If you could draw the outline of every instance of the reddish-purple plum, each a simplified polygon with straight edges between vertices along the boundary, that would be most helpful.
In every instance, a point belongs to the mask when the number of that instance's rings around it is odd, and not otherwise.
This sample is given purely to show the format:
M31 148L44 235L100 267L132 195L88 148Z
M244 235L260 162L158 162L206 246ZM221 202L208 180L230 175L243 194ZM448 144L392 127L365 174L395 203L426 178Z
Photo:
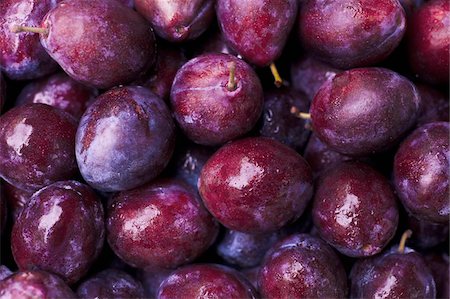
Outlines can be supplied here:
M208 161L203 168L199 180L199 191L206 206L213 216L229 229L250 233L260 233L274 231L299 218L305 209L312 195L312 177L310 168L304 159L292 149L272 139L261 137L254 137L231 142L219 149Z
M307 125L307 121L299 118L290 112L292 108L296 109L300 111L307 111L309 108L309 101L303 93L301 92L286 88L267 91L264 96L264 107L262 121L262 125L259 131L261 136L272 138L285 144L298 151L303 150L311 131L305 127Z
M267 66L278 58L281 54L290 32L294 24L297 13L298 1L294 0L279 1L267 0L252 0L248 1L234 0L217 0L216 10L218 21L224 36L230 46L246 60L258 66Z
M440 254L435 253L433 254L429 254L425 255L425 260L429 269L431 270L435 282L436 288L436 298L442 298L446 299L450 298L449 273L449 258L448 253L444 253Z
M38 35L32 33L20 34L13 32L15 26L39 26L42 19L49 10L55 7L60 0L2 0L0 3L0 69L10 78L14 80L21 80L38 78L56 71L57 65L46 52L40 43Z
M158 176L168 163L173 151L175 143L175 129L169 109L161 99L144 87L118 87L106 92L98 97L92 105L85 112L80 121L76 138L76 155L79 168L84 179L93 187L102 191L119 191L134 188Z
M263 106L263 93L261 84L256 74L250 66L240 59L228 54L219 54L206 54L195 58L186 63L177 73L171 91L171 103L176 120L187 137L197 143L205 145L219 145L236 138L250 131L256 123L262 112Z
M6 182L5 181L3 185L4 189L4 193L8 204L9 213L12 217L12 221L15 222L23 208L30 198L34 192L20 189Z
M33 103L40 103L50 105L69 113L78 120L84 112L90 103L94 100L98 93L95 89L84 86L63 73L60 73L32 82L25 86L19 95L16 101L16 106Z
M450 21L450 5L448 1L444 0L433 0L425 3L415 12L411 18L408 28L408 49L410 66L414 72L419 78L432 84L448 84L449 80L449 70L450 30L448 30Z
M344 267L333 249L320 239L306 234L295 234L284 239L271 248L263 262L260 269L258 281L259 289L263 298L272 298L276 299L289 298L344 298L347 293L347 277Z
M256 298L256 292L249 282L237 271L224 266L212 264L195 264L183 267L175 271L162 282L156 297L158 299L187 298L217 298L240 299L251 299Z
M218 226L203 206L199 197L195 191L181 182L174 179L170 180L156 181L135 189L121 192L114 197L109 207L106 225L109 243L114 252L129 265L150 271L156 268L173 268L192 261L207 249L214 241L218 232Z
M21 189L33 191L57 181L72 178L77 172L74 148L75 144L76 120L69 114L51 106L43 104L28 104L10 110L0 117L0 176L9 183Z
M423 249L427 249L432 248L442 243L448 239L449 235L449 223L436 223L420 220L410 215L407 222L408 224L408 228L412 231L411 242L414 246Z
M13 227L11 242L12 251L16 262L20 269L25 270L39 269L57 274L70 284L77 282L87 271L99 254L104 242L104 216L102 204L95 194L93 190L86 185L73 181L61 181L48 186L40 190L33 195L25 206L15 223Z
M291 70L291 81L293 88L299 90L303 92L307 95L309 101L312 101L317 92L324 83L331 80L336 74L341 72L341 70L335 68L325 63L315 59L310 56L306 56L295 60L291 65L290 72Z
M144 290L141 283L128 274L122 271L114 269L107 269L90 277L78 286L77 290L77 294L80 298L87 299L99 299L140 298L144 298Z
M421 84L416 85L421 98L421 108L419 116L417 122L418 127L427 123L440 121L444 121L449 122L449 100L448 96L433 88L427 85Z
M327 171L318 183L313 203L313 221L321 237L343 254L352 257L362 257L374 255L380 252L389 242L393 238L397 228L399 215L395 196L388 180L368 165L358 162L344 162Z
M156 268L149 271L144 271L142 270L138 272L138 278L141 282L143 286L146 298L156 298L157 293L160 285L173 271L172 269L164 269Z
M394 183L399 197L402 203L407 210L418 219L431 222L444 223L448 223L450 212L449 192L450 160L450 152L449 143L450 125L446 122L433 122L420 127L410 134L401 144L395 156L394 165Z
M397 0L336 0L332 1L314 0L306 0L301 6L298 25L300 39L305 48L321 59L337 67L346 69L351 68L372 65L383 60L398 46L406 30L406 21L404 9Z
M194 39L201 35L208 27L214 17L214 0L173 0L169 1L149 0L135 0L135 4L137 11L143 15L152 25L158 35L167 40L173 42L181 42Z
M412 249L404 246L404 240L398 248L393 248L380 255L367 259L362 259L356 262L352 269L350 274L351 288L350 298L391 298L395 299L408 298L413 298L417 299L424 298L436 298L436 294L435 283L432 274L423 257Z
M104 89L134 81L148 69L153 63L155 58L155 38L150 26L137 12L116 1L90 0L69 0L61 2L43 18L39 34L41 43L47 52L62 68L68 74L77 81L89 86ZM16 27L14 31L27 31L27 28ZM21 35L30 33L17 33Z
M45 299L68 298L77 298L71 289L58 276L42 271L32 270L34 271L20 271L8 277L0 282L0 297L6 299L30 299L41 298Z
M419 114L420 102L420 97L414 85L404 77L390 70L379 68L362 68L349 70L336 75L333 79L324 83L313 100L310 110L313 128L316 135L331 148L343 154L360 156L383 151L396 143L414 124Z

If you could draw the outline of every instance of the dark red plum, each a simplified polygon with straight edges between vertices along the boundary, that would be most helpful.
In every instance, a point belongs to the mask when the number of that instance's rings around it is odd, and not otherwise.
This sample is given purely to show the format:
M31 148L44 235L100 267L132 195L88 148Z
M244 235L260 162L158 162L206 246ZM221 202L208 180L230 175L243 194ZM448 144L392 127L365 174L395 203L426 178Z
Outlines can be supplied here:
M284 236L284 232L276 232L260 234L249 234L231 230L227 230L224 237L217 246L217 253L228 263L244 268L254 267L260 264L264 256L271 246L275 244L280 238Z
M40 29L38 27L41 43L47 52L61 67L69 75L76 80L86 85L98 88L105 89L121 84L125 84L135 80L146 71L153 64L155 57L155 38L150 26L137 12L116 1L90 0L69 0L59 4L44 17ZM29 29L17 27L14 31L25 31ZM30 33L19 33L18 35L27 35Z
M3 265L0 265L0 281L5 279L13 274L13 272L7 267Z
M231 142L222 147L211 157L202 169L198 185L201 196L208 210L226 227L233 230L254 234L274 231L289 223L294 221L300 217L311 197L313 191L311 170L305 160L294 150L272 139L261 137L254 137Z
M350 1L344 0L327 1L317 0L306 0L301 6L298 25L300 39L305 48L322 60L336 67L346 69L372 65L385 59L399 44L406 30L406 21L404 9L397 0L354 0Z
M291 83L293 88L299 90L303 92L307 95L309 101L312 101L317 92L324 83L331 80L338 73L342 72L342 71L333 67L310 56L306 56L295 60L291 65L290 69L291 75Z
M18 188L30 191L34 191L59 180L71 179L77 172L74 148L75 144L76 121L71 115L56 108L43 104L29 104L19 107L13 108L0 117L0 175L4 180Z
M193 264L179 269L175 271L162 282L157 295L156 299L189 298L216 298L245 299L256 298L256 292L249 282L237 271L224 266L212 264Z
M391 298L395 299L406 298L436 298L436 294L435 283L431 272L422 256L410 248L405 248L403 243L403 247L393 248L382 254L368 259L362 259L356 262L352 269L350 274L351 288L350 298Z
M331 148L343 154L359 156L376 153L385 150L397 143L402 136L414 125L418 116L420 107L420 97L414 85L405 78L390 70L379 68L354 69L338 74L330 81L325 82L316 95L311 105L310 110L313 128L316 135Z
M176 74L181 67L187 60L183 52L179 49L160 42L158 45L158 54L154 69L150 73L143 81L141 85L149 89L165 101L169 101L171 87Z
M115 196L108 210L107 223L108 241L115 254L131 266L150 271L156 268L173 268L192 261L207 249L214 241L218 232L218 225L202 205L200 199L195 191L181 182L172 179L153 182L136 189L122 192Z
M258 290L258 277L260 269L259 265L258 267L243 269L240 271L251 284L256 290L256 291L260 292Z
M408 216L408 228L412 231L411 242L414 246L423 249L427 249L432 248L442 243L448 239L449 233L449 223L435 223L419 220L412 216Z
M421 111L417 123L418 127L427 123L440 121L444 121L449 122L449 100L448 96L433 88L429 86L422 84L418 84L417 86L421 99Z
M205 145L219 145L236 138L250 131L256 123L262 112L263 106L263 93L261 84L256 74L250 66L240 59L228 54L205 54L189 61L177 73L171 91L171 103L176 120L187 137L197 143Z
M42 19L49 10L55 7L60 0L2 0L0 3L0 69L10 78L14 80L22 80L38 78L56 71L57 67L57 63L48 55L40 43L38 35L32 33L20 34L16 34L13 30L14 26L20 25L25 26L39 26Z
M260 135L274 139L298 151L302 151L306 144L311 131L305 127L307 125L307 121L299 118L290 112L293 107L301 111L308 111L309 107L309 102L305 94L292 89L284 88L282 89L270 90L264 94L264 107L262 121L262 125L259 131Z
M3 185L4 189L4 193L8 204L9 211L8 215L12 215L12 221L15 222L23 208L28 201L31 197L33 193L32 191L28 191L22 190L6 182Z
M214 17L214 0L192 0L188 1L184 0L162 1L156 0L135 0L135 4L137 11L145 17L152 25L158 35L167 40L173 42L181 42L194 39L201 35L208 27Z
M347 293L347 276L343 266L339 258L329 246L319 238L304 234L296 234L286 238L278 243L270 250L261 266L258 281L259 289L263 298L344 298Z
M45 299L68 298L77 298L71 289L58 276L42 271L32 270L34 271L20 271L1 281L0 282L0 297L6 299L14 299L18 298L25 299L30 299L41 298Z
M400 146L395 156L394 165L394 183L399 197L402 203L407 210L418 219L431 222L444 223L448 223L450 213L449 192L449 178L450 174L449 165L449 160L450 154L449 143L450 125L446 122L433 122L425 125L417 129L408 136Z
M70 114L78 120L82 115L88 106L95 98L98 94L97 90L82 85L63 73L59 73L37 81L34 81L25 86L19 95L16 101L16 106L33 103L41 103L56 107Z
M436 298L446 298L444 299L450 298L449 291L450 291L449 282L449 257L447 253L438 254L428 254L425 256L425 260L429 269L431 270L435 282L436 288Z
M40 190L33 195L25 206L15 223L13 227L11 242L12 251L16 262L20 269L25 270L39 269L57 274L70 284L77 282L87 271L99 254L103 245L104 237L104 216L102 204L92 189L85 185L75 181L61 181L48 186Z
M408 49L410 66L414 72L420 79L433 84L448 84L449 80L449 64L450 38L450 31L448 30L450 19L450 5L448 1L444 0L433 0L425 3L414 13L408 25Z
M268 65L277 59L281 54L287 40L289 34L294 24L297 13L298 1L294 0L281 1L261 0L242 1L238 0L217 0L216 10L218 21L224 36L230 46L246 60L253 64L262 67Z
M134 6L134 0L116 0L119 2L130 8L133 8Z
M144 298L144 290L141 283L128 274L122 271L114 269L107 269L89 278L82 283L80 285L77 289L77 294L80 298L91 299L104 299L127 298Z
M158 176L168 163L173 151L175 143L175 127L169 109L161 99L144 87L118 87L100 95L87 110L81 119L76 138L76 155L79 168L84 179L93 187L102 191L119 191L134 188Z
M305 148L304 153L304 157L312 169L313 173L316 177L331 167L341 162L350 161L352 160L352 157L341 154L335 151L330 148L319 139L316 134L312 133Z
M344 162L327 171L318 183L313 203L313 221L321 237L343 254L352 257L363 257L377 254L386 246L393 237L396 231L399 215L396 202L396 198L388 180L368 165L360 162Z

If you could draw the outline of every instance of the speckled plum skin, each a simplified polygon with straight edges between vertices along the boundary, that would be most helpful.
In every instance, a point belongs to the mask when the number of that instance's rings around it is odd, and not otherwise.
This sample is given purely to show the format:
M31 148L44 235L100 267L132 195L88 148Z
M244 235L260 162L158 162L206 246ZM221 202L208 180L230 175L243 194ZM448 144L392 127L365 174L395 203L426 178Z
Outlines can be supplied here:
M450 32L448 29L450 21L450 5L448 1L444 0L435 0L427 2L420 7L411 18L411 22L408 25L408 49L410 66L417 76L423 80L433 84L448 84L449 78L449 64L450 38Z
M76 155L79 168L84 179L96 189L103 191L121 191L136 187L158 176L168 163L173 151L175 143L175 127L168 108L162 100L146 88L140 87L118 87L100 95L86 111L80 121L76 137Z
M336 74L341 72L341 70L335 68L325 63L310 56L306 56L295 60L291 65L290 71L291 73L291 81L293 88L301 91L305 93L310 101L312 101L317 92L324 83L332 79Z
M10 78L14 80L22 80L38 78L56 71L57 65L46 52L40 43L38 35L31 33L25 33L19 34L12 32L13 27L18 25L38 27L43 17L50 9L54 8L59 0L2 0L0 3L0 69Z
M173 179L166 179L152 182L136 189L122 192L115 196L108 210L107 223L108 241L115 254L130 265L149 271L156 268L173 268L192 261L207 249L214 241L218 232L218 225L202 205L200 199L195 191L181 182Z
M0 297L6 299L14 299L18 298L25 299L31 299L40 298L45 299L68 298L77 298L71 289L58 276L42 271L35 271L20 271L10 276L4 280L0 281Z
M397 0L338 0L334 1L312 0L306 0L301 6L298 25L300 39L305 48L321 59L339 68L345 69L364 66L372 65L385 59L399 44L406 30L406 21L404 9Z
M206 206L216 219L229 229L250 233L260 233L274 231L286 224L294 221L300 217L311 197L313 191L311 170L305 160L294 150L272 139L261 137L254 137L231 142L219 149L208 161L202 169L198 185L200 194Z
M28 201L34 192L30 191L22 190L4 181L2 188L3 187L4 192L5 196L8 203L9 215L11 215L13 222L15 222L23 208Z
M181 42L194 39L201 35L208 27L214 17L214 5L215 1L211 0L172 0L168 1L150 0L135 0L136 10L146 18L152 25L158 35L163 38L171 42Z
M217 298L240 299L245 299L256 298L256 292L249 282L240 273L233 269L221 265L209 264L193 264L179 269L175 271L162 282L156 297L158 299L187 298Z
M81 298L88 299L105 298L145 298L144 291L141 283L125 272L114 269L107 269L89 278L81 284L77 289L77 295Z
M98 90L87 87L75 81L64 73L59 73L30 83L23 88L16 101L16 106L33 103L40 103L50 105L69 113L78 120L79 120L82 115L90 103L92 103L95 98L98 94Z
M271 246L275 244L280 238L284 237L285 233L281 231L261 234L249 234L231 230L227 230L224 237L217 246L217 253L228 263L244 268L254 267L260 264L264 256Z
M308 111L309 107L309 102L305 94L301 92L286 88L279 89L267 91L264 95L264 107L262 121L262 125L259 131L261 136L272 138L283 143L300 152L307 143L310 132L305 126L307 123L306 121L297 117L291 113L291 108L295 107L300 111Z
M372 258L359 260L353 267L350 274L351 288L350 298L391 298L395 299L408 298L436 298L436 292L435 283L431 272L423 258L420 254L409 248L405 248L405 253L399 253L395 247L383 254Z
M48 186L40 190L33 195L23 209L13 227L11 241L11 246L15 261L21 270L40 269L60 275L69 285L78 281L87 271L99 254L103 246L104 236L104 214L102 204L90 187L75 181L61 181Z
M347 276L343 266L339 258L329 246L325 242L318 238L305 234L296 234L286 238L275 245L268 253L261 266L258 279L259 290L263 298L344 298L347 293Z
M417 122L418 127L427 123L440 121L444 121L449 122L449 101L448 96L433 88L427 85L421 84L417 84L417 89L420 95L421 99L421 107L419 116Z
M247 1L235 0L217 0L216 11L219 24L225 38L230 46L246 60L253 64L262 67L268 65L280 56L296 18L298 7L298 1L294 0L279 1L267 0L251 0Z
M160 42L158 45L158 54L154 69L150 73L143 81L141 85L149 89L168 103L170 96L170 92L175 76L177 72L187 60L183 52L179 49Z
M86 85L102 89L106 89L121 84L125 84L135 80L146 71L154 62L156 52L155 45L155 39L152 29L142 16L133 10L116 1L90 0L68 0L59 4L46 15L42 21L42 27L48 29L48 34L41 34L40 39L42 44L51 57L59 64L66 73L76 80Z
M409 216L407 221L408 225L408 228L412 231L412 235L410 241L414 246L414 248L425 249L429 249L442 243L448 239L449 235L449 223L436 223L425 221L419 220L413 216Z
M435 254L428 254L425 256L425 260L429 269L431 270L435 282L436 288L436 298L449 298L450 296L449 291L450 293L449 280L450 282L449 275L449 257L447 253L438 254L434 253Z
M6 181L18 188L30 191L34 191L59 180L69 179L76 175L77 168L74 149L75 143L76 121L71 115L56 108L43 104L30 104L14 108L0 117L0 176Z
M441 223L448 223L450 212L450 204L448 198L450 169L449 171L450 155L449 143L450 125L446 122L433 122L425 125L417 129L406 138L400 146L395 156L394 163L394 182L399 198L406 209L417 218L426 221Z
M388 180L368 165L360 162L344 162L327 171L318 183L313 203L313 221L321 237L343 254L352 257L364 257L374 255L382 251L395 234L399 217L395 195L389 184Z
M327 81L320 89L313 100L310 110L313 128L318 137L331 148L343 154L359 156L376 153L385 150L396 143L414 124L419 113L420 103L420 97L414 85L404 77L390 70L379 68L363 68L359 69L353 69L336 75L331 81Z
M250 66L240 59L228 54L212 53L199 56L189 61L178 71L173 83L171 94L171 103L175 118L186 136L194 142L205 145L219 145L245 134L253 128L262 112L263 106L263 93L261 84L256 74ZM235 78L237 85L235 90L229 92L227 85L229 78L230 68L233 63L235 64Z

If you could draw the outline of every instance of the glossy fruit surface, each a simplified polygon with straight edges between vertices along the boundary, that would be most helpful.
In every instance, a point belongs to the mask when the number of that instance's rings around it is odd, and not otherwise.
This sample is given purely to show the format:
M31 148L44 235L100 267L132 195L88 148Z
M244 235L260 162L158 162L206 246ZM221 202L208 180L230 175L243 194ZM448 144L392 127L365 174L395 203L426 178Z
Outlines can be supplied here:
M70 284L77 282L87 271L97 257L103 245L104 237L104 216L102 204L90 187L75 181L61 181L48 186L33 194L16 221L13 228L11 242L14 258L20 269L25 270L40 269L57 274Z
M105 89L121 84L126 84L136 79L148 69L155 60L155 43L153 31L144 18L133 10L116 1L90 0L69 0L62 3L48 13L42 21L42 27L48 30L48 34L40 34L41 43L52 58L74 79L88 86Z
M162 282L157 295L156 299L187 298L194 298L206 296L213 298L228 298L233 299L256 298L256 292L250 284L240 273L235 270L224 266L211 264L196 265L186 266L175 271Z
M84 179L93 187L102 191L119 191L134 188L156 177L166 166L172 154L175 142L175 129L169 110L163 101L147 89L142 87L118 87L100 95L88 109L80 120L76 140L76 155L79 168Z
M293 0L282 1L264 0L252 0L248 1L232 0L218 0L216 7L217 18L223 34L229 45L245 59L251 63L260 66L266 66L275 60L280 56L288 37L289 32L294 24L297 13L297 1Z
M313 217L314 223L321 237L342 253L351 257L362 257L374 255L382 251L395 234L399 218L395 195L388 181L380 174L369 166L360 162L344 162L327 171L318 183L313 203Z
M132 266L151 271L156 268L173 268L192 261L207 249L214 241L218 232L218 227L215 221L202 205L197 193L179 181L173 180L164 180L152 182L136 189L121 192L114 198L109 207L106 225L108 234L108 242L113 250L119 257Z
M397 0L354 0L350 1L342 0L329 1L315 0L306 0L301 6L298 25L300 39L305 48L321 59L337 67L345 69L370 65L382 61L398 46L406 30L405 12Z
M343 154L354 155L366 155L384 150L396 143L414 124L418 115L420 106L420 96L412 83L400 75L390 70L379 68L363 68L359 69L353 69L336 75L331 81L327 81L320 89L312 102L310 112L314 131L321 140L333 149Z
M301 156L290 148L276 141L260 137L239 140L226 144L213 155L203 167L199 181L199 191L207 208L222 224L230 229L250 233L260 233L274 231L286 224L294 221L300 217L312 195L312 178L310 168Z
M448 122L433 122L425 125L417 129L405 139L396 153L394 163L394 177L395 187L399 197L406 209L417 218L421 220L440 223L448 223L448 218L450 214L450 204L448 198L450 169L449 171L450 156L449 141L450 127Z
M74 150L76 127L76 121L71 115L56 108L43 104L30 104L14 108L0 117L0 175L3 179L17 187L26 190L33 191L59 180L70 179L76 174L77 169Z
M58 0L2 0L0 3L0 67L5 74L10 78L16 80L22 80L38 78L56 71L57 65L50 57L40 43L39 36L33 33L18 34L13 31L14 26L20 25L27 26L39 26L42 19L49 10L55 7Z
M194 142L205 145L219 145L243 135L252 129L261 114L263 105L263 94L261 84L256 74L247 63L229 54L205 54L189 61L177 72L171 91L171 103L175 118L186 136ZM230 81L230 73L235 66L234 86L231 88L227 86Z
M268 253L262 265L259 273L258 284L263 298L344 298L347 293L347 277L343 266L338 257L328 245L320 239L306 234L295 234L284 239L275 245Z

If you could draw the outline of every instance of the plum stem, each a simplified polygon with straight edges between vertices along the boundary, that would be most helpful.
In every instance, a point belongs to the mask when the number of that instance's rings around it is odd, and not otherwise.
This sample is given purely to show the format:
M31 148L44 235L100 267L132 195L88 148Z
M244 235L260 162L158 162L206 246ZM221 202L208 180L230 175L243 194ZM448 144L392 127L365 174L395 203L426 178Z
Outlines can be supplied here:
M408 229L408 230L405 231L402 236L399 244L398 251L400 253L404 253L406 241L412 235L412 231Z
M40 27L33 27L18 25L17 25L13 27L11 31L14 33L26 32L30 32L35 33L46 35L48 34L48 29Z
M279 73L275 64L275 63L272 62L270 65L270 69L275 80L274 83L277 88L281 87L283 83L283 80L279 74Z
M229 79L227 85L227 90L229 91L233 91L237 89L237 85L235 75L236 67L236 63L234 62L232 62L229 68Z
M311 115L309 113L301 112L297 107L293 106L292 106L290 110L291 114L295 115L297 117L305 120L309 120L311 119Z

